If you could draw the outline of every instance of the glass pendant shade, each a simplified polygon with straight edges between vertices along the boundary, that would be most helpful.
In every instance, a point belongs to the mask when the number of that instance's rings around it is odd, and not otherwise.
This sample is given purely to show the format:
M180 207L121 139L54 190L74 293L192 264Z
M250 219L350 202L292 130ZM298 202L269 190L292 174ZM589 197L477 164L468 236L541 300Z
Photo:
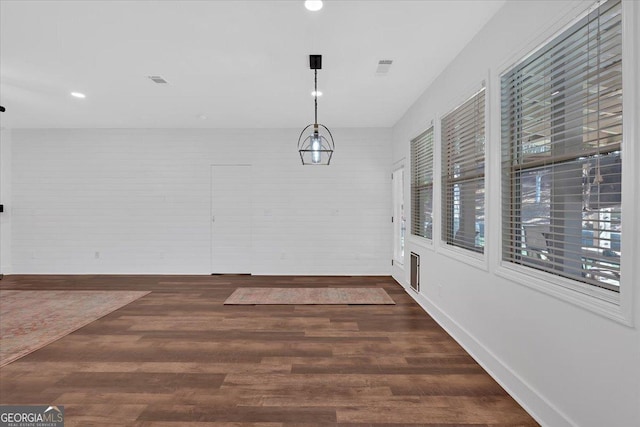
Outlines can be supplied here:
M317 86L317 70L321 69L322 55L310 55L310 68L314 70L314 91L315 119L314 123L306 126L302 131L298 140L298 150L303 165L329 165L331 161L335 146L333 138L331 133L327 127L318 123L317 117L318 113L317 102L318 93Z
M332 135L328 128L320 124L311 124L304 128L300 135L298 145L298 149L301 159L303 165L329 165L331 160L334 149L334 144Z

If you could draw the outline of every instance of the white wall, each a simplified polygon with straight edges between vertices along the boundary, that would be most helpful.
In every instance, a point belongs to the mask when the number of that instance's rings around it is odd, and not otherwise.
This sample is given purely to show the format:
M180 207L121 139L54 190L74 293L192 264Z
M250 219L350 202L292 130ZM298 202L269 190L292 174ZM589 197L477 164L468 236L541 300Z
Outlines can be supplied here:
M0 129L0 203L4 205L4 212L0 214L0 273L5 274L10 274L11 258L11 164L11 132L7 129Z
M414 236L408 239L406 266L411 250L421 256L421 294L409 293L470 352L528 410L545 426L631 427L640 425L640 334L637 328L637 319L640 315L640 276L637 262L640 258L640 209L639 174L632 165L640 165L640 149L635 148L638 140L629 134L624 148L627 164L624 174L623 241L622 313L627 322L613 320L560 296L553 296L497 274L500 268L500 160L499 73L558 31L594 3L579 1L509 1L423 94L393 129L393 163L409 157L409 141L427 128L430 120L439 118L478 89L483 80L487 81L489 101L488 114L488 179L486 201L487 258L476 264L464 262L440 243L438 237L432 246ZM625 70L625 130L638 129L639 94L637 85L630 84L638 76L640 4L625 4L625 28L631 29L636 42L631 52L627 44ZM409 269L393 271L394 277L407 287ZM435 219L439 222L440 208L439 183L435 182ZM405 188L406 205L410 207L408 182ZM436 126L436 143L439 148L438 130ZM437 227L434 236L439 236Z
M13 130L12 175L13 182L12 273L105 273L210 274L210 165L215 164L251 164L253 168L253 245L251 254L254 274L389 274L391 254L389 219L390 215L391 129L335 129L336 151L330 167L301 166L296 147L299 130Z

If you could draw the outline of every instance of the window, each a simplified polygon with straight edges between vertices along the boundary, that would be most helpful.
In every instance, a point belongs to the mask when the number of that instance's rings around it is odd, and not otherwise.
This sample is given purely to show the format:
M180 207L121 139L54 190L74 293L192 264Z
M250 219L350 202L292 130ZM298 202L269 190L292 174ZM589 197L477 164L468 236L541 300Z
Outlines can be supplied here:
M610 1L600 6L544 47L502 76L503 224L503 260L618 292L620 280L621 191L622 93L622 33L620 1Z
M412 212L412 234L423 237L428 239L432 239L433 209L433 144L434 140L433 125L429 129L416 138L411 141L411 172L412 176L411 187L411 195L413 207Z
M484 186L485 164L485 89L483 88L464 103L442 118L441 126L442 154L442 240L449 244L480 253L484 253Z

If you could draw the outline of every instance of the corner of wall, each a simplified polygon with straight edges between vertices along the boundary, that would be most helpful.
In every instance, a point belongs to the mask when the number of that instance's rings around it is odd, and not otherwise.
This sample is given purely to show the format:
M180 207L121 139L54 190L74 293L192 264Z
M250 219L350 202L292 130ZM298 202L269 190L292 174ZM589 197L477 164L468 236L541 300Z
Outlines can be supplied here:
M0 202L3 206L3 211L0 215L0 274L11 274L11 175L11 146L12 144L11 139L12 135L10 129L0 129Z

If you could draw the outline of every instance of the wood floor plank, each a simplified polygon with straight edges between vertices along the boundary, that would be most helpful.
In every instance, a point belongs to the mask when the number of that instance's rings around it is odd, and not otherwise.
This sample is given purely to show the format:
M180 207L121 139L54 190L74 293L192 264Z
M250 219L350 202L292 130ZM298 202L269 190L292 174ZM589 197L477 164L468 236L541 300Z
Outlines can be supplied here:
M305 407L266 407L262 406L222 407L215 408L203 406L187 405L160 405L149 407L139 416L137 420L163 420L186 422L194 421L251 422L273 422L277 420L284 422L301 422L336 423L336 412L334 408Z
M222 374L184 373L142 372L109 373L99 372L73 372L57 382L52 386L57 389L66 391L73 390L89 390L97 392L120 391L127 393L138 392L165 393L188 389L200 389L204 391L220 388L226 375Z
M381 426L480 427L534 426L538 424L449 336L413 300L394 280L386 277L217 276L6 276L0 283L0 289L51 290L144 290L152 293L0 369L0 404L63 404L68 426L189 427ZM383 287L397 304L393 306L293 306L223 306L223 302L238 287Z

